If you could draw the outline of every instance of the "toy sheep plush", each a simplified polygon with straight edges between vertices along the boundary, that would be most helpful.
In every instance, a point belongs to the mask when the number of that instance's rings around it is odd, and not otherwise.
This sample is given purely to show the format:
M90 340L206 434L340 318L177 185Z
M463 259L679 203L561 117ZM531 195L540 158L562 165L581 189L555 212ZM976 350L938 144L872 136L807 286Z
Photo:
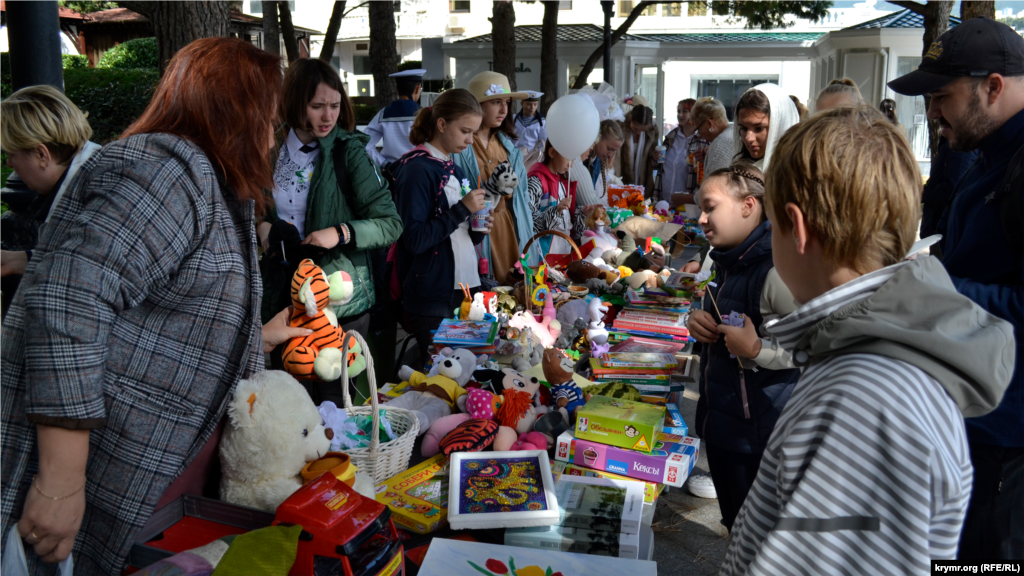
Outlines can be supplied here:
M221 499L230 503L272 512L303 484L300 472L306 464L323 456L330 450L333 431L324 427L321 416L303 386L285 371L266 371L238 383L227 411L230 422L225 428L220 444L222 475L220 491Z

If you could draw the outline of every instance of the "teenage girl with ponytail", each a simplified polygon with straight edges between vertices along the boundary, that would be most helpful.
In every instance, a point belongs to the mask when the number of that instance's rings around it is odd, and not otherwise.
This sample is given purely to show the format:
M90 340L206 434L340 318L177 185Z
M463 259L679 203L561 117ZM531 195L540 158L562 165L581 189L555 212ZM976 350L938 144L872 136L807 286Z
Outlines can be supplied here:
M482 110L476 98L466 89L451 89L441 94L431 107L420 109L408 138L415 148L400 158L394 168L397 189L396 204L405 229L397 245L397 269L402 288L402 303L407 328L416 336L422 364L427 361L431 332L460 305L465 295L459 285L464 283L475 292L479 290L480 280L476 247L490 231L494 216L488 216L488 231L471 231L469 224L470 215L485 208L484 191L464 184L464 174L451 158L471 145L482 120Z

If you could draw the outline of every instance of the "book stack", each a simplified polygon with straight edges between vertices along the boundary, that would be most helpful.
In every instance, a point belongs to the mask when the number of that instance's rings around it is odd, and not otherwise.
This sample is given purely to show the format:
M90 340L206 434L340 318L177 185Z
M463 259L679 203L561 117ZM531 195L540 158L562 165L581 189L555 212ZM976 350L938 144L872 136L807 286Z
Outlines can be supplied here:
M456 349L467 349L476 354L494 354L494 341L498 336L499 322L485 320L479 321L464 320L445 318L434 334L433 340L436 350L447 346Z
M690 341L686 325L686 320L690 304L670 305L660 303L631 288L627 293L627 303L614 319L610 329L611 340L617 342L631 336L682 342Z
M603 355L599 358L591 358L590 363L594 381L600 383L617 381L632 385L640 392L644 401L652 404L663 405L667 403L670 393L684 390L683 382L673 382L672 375L681 366L673 352L628 352L614 351ZM631 340L624 343L628 349Z
M630 480L595 477L562 475L556 484L555 491L560 510L559 521L557 525L532 528L511 528L505 530L504 545L636 559L640 550L640 532L644 502L644 483Z

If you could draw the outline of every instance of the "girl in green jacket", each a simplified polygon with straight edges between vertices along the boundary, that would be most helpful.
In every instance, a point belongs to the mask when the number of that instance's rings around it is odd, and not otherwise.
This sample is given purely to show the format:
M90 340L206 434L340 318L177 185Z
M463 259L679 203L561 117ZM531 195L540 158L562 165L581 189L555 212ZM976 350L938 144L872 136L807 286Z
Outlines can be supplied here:
M309 257L329 275L340 270L349 274L354 284L354 295L348 302L334 308L342 328L366 334L369 322L368 310L375 302L370 250L390 246L402 233L402 224L388 187L377 166L366 154L367 136L355 130L354 112L339 76L329 64L317 59L302 59L290 64L284 80L282 111L286 123L278 132L272 208L257 230L265 251L263 266L264 289L262 313L264 323L290 304L290 276L301 259Z

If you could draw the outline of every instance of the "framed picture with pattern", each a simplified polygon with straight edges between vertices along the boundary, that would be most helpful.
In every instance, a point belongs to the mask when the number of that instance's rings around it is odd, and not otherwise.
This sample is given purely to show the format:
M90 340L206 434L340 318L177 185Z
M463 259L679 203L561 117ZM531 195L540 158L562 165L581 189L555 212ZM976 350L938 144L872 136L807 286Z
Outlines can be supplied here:
M453 529L546 526L556 524L560 517L548 456L544 450L525 451L452 453L449 486L449 522Z

